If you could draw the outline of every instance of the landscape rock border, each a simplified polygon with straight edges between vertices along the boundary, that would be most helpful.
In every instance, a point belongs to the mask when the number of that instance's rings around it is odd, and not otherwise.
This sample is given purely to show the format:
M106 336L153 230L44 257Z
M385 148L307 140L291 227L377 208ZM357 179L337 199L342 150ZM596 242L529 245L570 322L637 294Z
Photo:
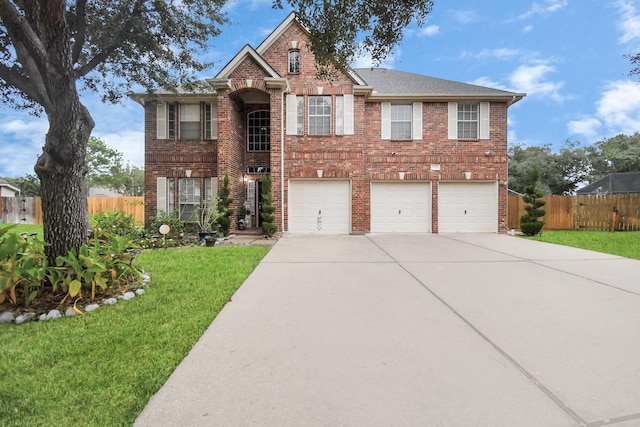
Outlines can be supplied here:
M25 312L16 316L14 312L10 311L5 311L0 313L0 324L13 324L20 325L32 321L46 321L66 317L72 317L79 314L72 308L68 308L64 313L56 309L51 310L38 316L33 312ZM86 306L83 314L94 311L102 306L115 305L119 300L127 301L143 294L148 286L151 278L147 273L142 273L142 285L134 291L129 291L122 294L115 298L111 297L103 300L101 304L93 303Z

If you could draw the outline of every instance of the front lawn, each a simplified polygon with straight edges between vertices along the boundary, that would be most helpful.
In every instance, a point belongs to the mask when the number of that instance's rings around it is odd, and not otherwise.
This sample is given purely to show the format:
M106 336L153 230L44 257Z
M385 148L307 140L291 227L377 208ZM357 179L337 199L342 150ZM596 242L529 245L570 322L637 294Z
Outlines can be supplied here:
M530 237L531 239L546 242L586 249L636 259L640 259L640 232L611 232L589 231L565 231L551 230L549 231L544 231L541 236Z
M195 247L146 251L139 256L140 265L151 275L151 283L145 294L134 299L79 316L49 321L30 322L21 326L0 325L2 360L0 369L0 426L82 425L86 426L131 425L154 393L161 387L215 317L268 251L264 246L223 246L218 247Z

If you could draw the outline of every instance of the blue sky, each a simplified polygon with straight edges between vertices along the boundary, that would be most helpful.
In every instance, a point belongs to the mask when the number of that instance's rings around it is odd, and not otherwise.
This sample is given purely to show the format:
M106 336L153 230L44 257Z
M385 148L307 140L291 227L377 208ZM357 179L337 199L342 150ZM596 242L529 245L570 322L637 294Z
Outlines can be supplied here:
M388 68L529 94L509 109L509 143L530 146L549 144L557 146L567 139L580 140L585 146L620 133L632 134L640 130L640 82L628 75L632 67L625 55L640 52L640 0L555 0L519 1L435 0L434 9L423 27L411 26L405 31L404 39L382 66ZM215 61L215 67L203 73L203 77L213 76L247 43L255 47L289 14L289 10L272 10L270 0L238 0L225 6L230 21L202 59ZM3 105L0 109L0 176L16 177L31 173L44 141L48 126L46 118L36 118ZM135 165L143 166L143 108L127 98L121 105L102 104L96 95L83 94L83 100L97 123L93 133L124 154L124 158ZM371 65L367 58L359 58L353 66L366 67Z

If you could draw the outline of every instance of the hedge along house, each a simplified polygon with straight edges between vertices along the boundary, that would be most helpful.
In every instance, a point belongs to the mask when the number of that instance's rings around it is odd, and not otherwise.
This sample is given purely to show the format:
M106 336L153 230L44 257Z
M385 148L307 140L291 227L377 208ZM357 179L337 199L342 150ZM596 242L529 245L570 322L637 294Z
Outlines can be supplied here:
M330 81L318 80L313 54L307 48L307 32L292 13L255 49L247 45L213 78L207 80L208 88L195 92L160 95L159 100L139 93L133 97L145 107L145 215L147 219L160 210L176 213L188 221L196 207L221 189L224 176L228 174L236 211L245 206L251 210L251 228L260 226L260 178L270 173L278 229L282 232L301 233L430 232L496 232L506 230L507 200L507 108L525 96L521 94L386 69L354 69Z

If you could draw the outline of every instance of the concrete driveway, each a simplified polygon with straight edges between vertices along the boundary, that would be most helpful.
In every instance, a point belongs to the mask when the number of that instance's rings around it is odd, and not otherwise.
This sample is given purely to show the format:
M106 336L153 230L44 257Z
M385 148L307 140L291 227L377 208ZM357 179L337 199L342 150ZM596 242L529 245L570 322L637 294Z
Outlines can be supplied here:
M281 239L240 289L136 421L136 426L567 426L640 426L640 261L494 234L468 235L382 234L363 236L292 236Z

